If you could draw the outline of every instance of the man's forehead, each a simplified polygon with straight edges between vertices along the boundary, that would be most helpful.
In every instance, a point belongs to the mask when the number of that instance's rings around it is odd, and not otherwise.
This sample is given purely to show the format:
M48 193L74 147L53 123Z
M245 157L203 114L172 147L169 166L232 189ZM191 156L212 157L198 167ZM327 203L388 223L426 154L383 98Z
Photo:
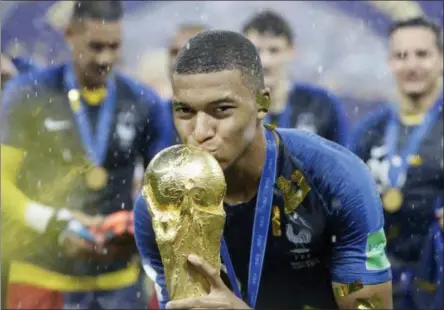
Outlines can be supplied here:
M121 21L111 21L91 19L87 19L83 21L85 29L85 34L89 35L90 36L113 35L115 36L120 34L121 25Z
M249 89L244 84L242 79L240 70L225 70L223 71L206 73L188 74L182 74L174 73L172 79L173 93L175 98L180 101L186 101L190 99L195 100L194 98L199 97L205 101L209 100L209 97L232 97L235 99L241 97L250 95Z
M390 41L392 45L397 46L423 46L437 43L436 42L436 38L434 33L430 29L423 27L407 27L409 28L404 28L396 30L392 35Z

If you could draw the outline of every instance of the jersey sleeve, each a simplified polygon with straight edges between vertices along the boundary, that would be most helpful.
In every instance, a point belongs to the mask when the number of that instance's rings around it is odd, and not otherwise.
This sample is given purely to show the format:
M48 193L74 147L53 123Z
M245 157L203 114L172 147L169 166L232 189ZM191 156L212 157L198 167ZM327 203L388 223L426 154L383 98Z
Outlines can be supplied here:
M164 270L152 226L151 218L148 211L147 206L142 196L140 194L136 200L134 210L135 236L137 246L142 262L144 270L148 277L155 283L156 293L161 309L164 309L166 304L169 300L165 279Z
M378 284L391 280L390 264L386 255L386 239L384 231L384 219L382 205L375 184L363 162L352 156L344 169L347 176L343 178L344 182L336 182L334 186L339 190L333 199L336 209L333 205L332 223L333 245L331 266L332 282L351 283L358 280L365 285Z
M7 83L2 95L2 102L0 124L1 144L24 150L28 148L30 141L32 141L32 134L34 131L32 127L33 122L32 117L32 111L29 106L31 99L35 92L32 87L32 86L26 83L24 76L20 75Z
M349 131L348 121L346 115L345 109L343 104L338 97L331 94L327 94L327 101L329 101L331 108L331 114L330 123L328 127L329 128L328 139L337 143L344 146L347 144Z

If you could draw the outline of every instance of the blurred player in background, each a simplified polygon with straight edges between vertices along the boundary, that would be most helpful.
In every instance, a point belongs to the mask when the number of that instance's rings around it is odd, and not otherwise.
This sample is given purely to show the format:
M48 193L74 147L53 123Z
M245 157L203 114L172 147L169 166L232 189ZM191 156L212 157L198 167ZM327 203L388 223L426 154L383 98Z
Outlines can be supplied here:
M132 179L136 160L142 156L146 165L156 152L164 147L161 124L164 118L160 100L153 92L112 70L121 50L121 21L123 13L122 4L117 1L76 1L65 35L72 52L72 62L23 75L11 80L3 94L1 131L2 207L2 255L11 258L6 308L50 309L73 308L121 308L125 309L144 308L145 304L141 304L136 286L140 266L133 258L135 247L132 235Z
M444 196L443 137L443 91L442 87L443 53L442 31L439 27L421 17L396 22L391 28L389 34L389 65L396 80L398 93L398 107L390 106L367 115L354 131L351 141L351 148L366 162L378 184L384 205L388 240L388 250L394 273L394 283L401 287L412 279L412 272L420 258L422 245L430 227L440 212L442 227L442 210L437 212L440 197ZM403 297L396 293L396 307L402 307ZM403 307L412 308L411 304ZM420 309L425 306L417 305Z
M11 58L4 54L1 54L1 81L2 89L6 82L18 74L18 70L14 64Z
M200 24L181 24L177 29L170 43L168 50L168 72L170 79L173 69L174 63L179 52L181 48L185 45L188 40L197 34L203 31L208 30L207 26ZM174 143L180 143L180 138L175 128L173 121L173 117L172 113L173 109L171 99L166 102L169 118L171 121L171 136Z
M290 26L281 15L267 10L254 16L244 24L242 31L245 36L253 42L259 51L262 60L266 85L270 88L273 103L265 122L273 123L282 128L296 128L313 132L327 139L345 145L347 138L347 123L343 105L335 96L320 88L310 85L295 84L291 79L289 69L295 55L296 49L293 32Z

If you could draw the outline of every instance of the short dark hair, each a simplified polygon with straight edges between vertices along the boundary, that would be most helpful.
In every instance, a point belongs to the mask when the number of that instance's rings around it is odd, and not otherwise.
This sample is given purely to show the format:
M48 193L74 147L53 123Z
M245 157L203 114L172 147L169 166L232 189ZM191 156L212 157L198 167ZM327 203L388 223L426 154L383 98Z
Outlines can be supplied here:
M398 21L392 24L389 29L388 34L390 38L393 34L393 33L400 29L416 27L421 27L426 28L433 32L436 38L436 43L439 50L443 52L443 36L442 29L438 25L431 21L423 17L414 17L416 18L411 18L403 20Z
M82 21L86 19L91 19L109 21L116 21L120 20L123 16L123 9L121 1L94 1L90 0L88 1L85 0L81 1L76 1L74 5L71 21Z
M281 36L285 37L288 41L290 45L293 44L294 38L294 34L291 27L287 21L280 15L270 10L265 10L255 15L246 22L241 30L245 34L249 31L254 30L261 34L269 33L275 36Z
M210 30L198 34L191 38L181 50L178 55L173 68L173 73L182 74L194 74L218 72L226 70L239 70L241 74L246 87L250 89L255 95L264 88L264 80L263 69L260 57L255 46L246 38L237 32L218 30Z

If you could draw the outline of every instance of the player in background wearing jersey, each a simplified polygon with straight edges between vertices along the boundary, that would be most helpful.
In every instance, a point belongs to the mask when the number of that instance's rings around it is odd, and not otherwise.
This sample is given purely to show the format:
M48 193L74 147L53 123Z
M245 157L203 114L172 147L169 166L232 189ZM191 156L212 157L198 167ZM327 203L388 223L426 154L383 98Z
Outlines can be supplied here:
M324 309L350 309L356 306L357 299L379 296L379 308L388 309L392 308L390 266L385 254L385 240L381 202L374 183L365 165L354 155L344 147L311 133L289 129L264 130L263 124L270 96L265 86L260 56L253 44L242 35L228 31L207 31L194 36L180 52L175 63L172 77L174 116L175 125L184 143L203 148L215 156L224 171L227 187L224 208L227 215L224 236L227 247L221 247L224 266L235 274L225 283L216 271L198 257L190 256L189 261L211 284L209 295L205 297L168 302L167 309L215 308L220 309L301 309L304 305ZM145 202L141 196L136 200L134 215L136 241L146 272L157 284L161 308L165 307L169 299L161 260L152 227L151 219ZM334 288L359 280L363 285L362 289L344 297L333 294ZM255 219L256 210L268 210L264 219L265 225ZM264 258L262 265L250 264L250 245L253 257ZM260 288L247 279L260 277ZM238 298L231 289L240 294ZM241 282L238 288L236 277Z
M174 64L178 54L180 50L190 38L199 33L203 31L208 30L208 27L202 24L193 24L182 24L178 26L176 31L173 37L170 42L168 50L168 72L171 77ZM169 118L171 121L170 125L171 127L171 136L174 143L180 143L180 138L174 126L172 110L173 110L172 103L171 99L166 102Z
M65 35L72 52L72 60L61 65L18 76L8 83L2 98L1 146L2 254L12 259L9 275L6 308L52 309L71 308L122 308L126 309L145 308L145 304L140 302L136 284L139 273L139 264L132 260L136 250L132 232L132 179L136 160L142 156L146 165L155 153L165 146L161 122L164 118L160 100L151 90L111 69L120 56L122 5L119 1L76 1Z
M265 120L266 123L272 123L282 128L296 128L313 132L327 139L343 145L347 142L347 121L343 104L337 97L322 88L312 85L295 83L292 79L289 70L297 52L293 30L280 14L266 10L254 16L245 23L242 29L243 34L255 45L259 52L263 63L265 83L270 89L273 103Z
M412 273L421 258L421 249L431 225L436 222L439 215L442 228L442 208L438 210L437 200L444 196L443 137L443 90L442 86L443 54L442 31L438 26L422 18L414 18L394 23L389 32L389 55L388 62L396 81L398 98L396 106L388 105L380 110L371 113L362 120L354 131L351 141L351 148L368 166L377 183L384 204L386 229L388 240L388 251L393 269L395 287L406 287L406 283L412 281ZM396 306L401 308L406 300L403 296L405 290L400 290L399 294L395 291ZM422 309L426 305L416 305Z

